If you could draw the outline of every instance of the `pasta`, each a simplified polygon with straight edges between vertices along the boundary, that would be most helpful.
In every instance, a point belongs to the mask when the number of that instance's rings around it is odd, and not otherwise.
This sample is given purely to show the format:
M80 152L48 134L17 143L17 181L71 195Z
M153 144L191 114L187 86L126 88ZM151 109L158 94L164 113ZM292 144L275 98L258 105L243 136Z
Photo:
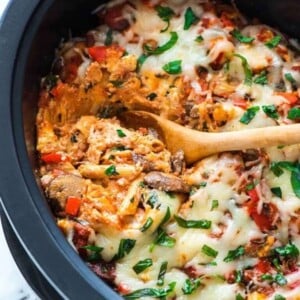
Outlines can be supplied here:
M52 207L59 227L87 265L126 299L248 299L298 299L300 295L299 251L300 245L300 180L300 145L282 146L223 153L205 158L192 165L186 165L182 151L170 153L154 129L145 125L136 130L129 128L118 119L126 110L143 110L154 113L192 129L209 132L222 132L270 126L283 126L300 121L300 60L296 50L291 48L284 36L266 25L248 22L233 7L214 1L173 0L109 1L94 11L99 17L99 27L91 30L83 37L72 39L60 45L51 73L42 80L38 114L36 121L41 183Z

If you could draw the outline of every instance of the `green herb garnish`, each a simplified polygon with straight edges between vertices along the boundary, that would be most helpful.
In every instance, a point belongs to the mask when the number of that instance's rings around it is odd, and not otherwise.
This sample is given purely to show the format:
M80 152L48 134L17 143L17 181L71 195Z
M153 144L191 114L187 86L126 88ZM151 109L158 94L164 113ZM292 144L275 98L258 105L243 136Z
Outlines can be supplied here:
M217 209L219 205L219 201L217 200L212 200L211 211L215 209L216 207Z
M239 121L244 124L249 124L256 115L257 113L260 109L260 107L258 106L255 106L248 108Z
M167 7L164 7L159 5L155 7L156 12L157 10L158 15L163 21L167 23L166 27L165 28L160 31L163 32L164 32L168 30L170 24L170 20L175 14L175 13L171 8Z
M174 247L176 240L173 238L167 235L167 234L163 229L159 228L158 228L157 232L157 236L153 242L150 246L149 250L152 252L155 246L156 245L157 245L170 248Z
M188 7L186 11L185 10L185 15L184 30L188 30L192 25L196 23L199 19L195 14L192 9L191 7Z
M211 226L211 221L207 220L186 220L176 215L174 215L174 218L179 226L185 228L192 228L209 229Z
M275 296L274 300L286 300L286 298L279 294L275 295Z
M133 270L134 270L136 274L138 274L142 272L146 269L153 265L153 262L151 258L147 258L147 259L142 260L138 262L138 263L133 266Z
M244 255L245 251L245 250L243 246L240 246L234 250L230 250L227 255L224 259L223 261L226 262L230 262L236 259L237 259L243 255Z
M119 174L116 169L115 165L113 165L109 166L105 171L105 174L108 176L114 176L119 175Z
M120 129L118 129L116 130L119 137L122 137L120 138L126 137L126 134Z
M149 56L150 55L142 54L142 56L141 54L137 60L137 71L139 71L146 60Z
M276 196L280 198L282 198L282 192L280 187L273 187L275 188L271 188L272 193Z
M106 34L106 37L104 42L105 46L108 46L112 44L113 40L113 30L110 28L109 28Z
M120 259L124 257L125 257L125 255L130 253L130 251L134 248L136 241L137 240L129 239L121 239L118 250L118 252L114 257L114 259Z
M146 230L150 228L153 223L153 220L150 216L146 221L145 223L140 229L141 232L145 232Z
M242 43L250 44L251 43L255 40L253 39L255 38L244 36L239 30L235 29L232 32L231 30L231 35L236 39Z
M173 47L177 42L178 40L178 34L175 32L170 32L170 34L171 36L169 41L163 45L158 47L154 49L151 49L148 45L144 45L144 49L146 53L145 55L149 56L150 55L157 55L161 54L166 51Z
M300 108L298 107L294 107L288 111L288 115L287 118L292 120L299 119L300 117Z
M202 253L203 253L210 257L216 258L218 254L218 251L217 251L210 247L206 245L203 245L202 250L201 248Z
M171 214L170 209L168 206L167 209L166 213L159 226L157 227L162 227L167 221L168 223L169 218L170 220Z
M196 42L200 43L204 40L202 36L200 35L198 36L197 36L195 40Z
M237 294L235 299L238 300L244 300L244 298L239 292L238 296Z
M279 117L277 110L275 105L268 105L266 106L262 106L262 109L267 116L274 119L278 119Z
M183 61L179 60L174 60L176 61L172 61L168 63L163 66L163 70L169 74L174 74L172 75L179 74L182 72L181 62Z
M283 275L282 273L278 273L274 275L272 274L264 274L261 276L261 280L266 281L274 282L281 286L282 286L287 284L287 280Z
M276 47L277 47L281 40L281 36L276 36L272 38L272 39L265 43L265 44L268 48L272 49Z
M160 269L158 277L157 284L158 286L162 286L164 283L164 277L166 273L168 264L168 262L166 261L162 263Z
M273 253L283 257L292 258L297 258L299 255L299 250L296 245L290 242L284 246L278 247L273 249L272 251Z
M244 70L245 76L244 83L247 85L251 85L252 83L252 70L251 70L247 60L245 57L239 54L234 54L234 56L240 58L242 62L242 65Z
M138 299L139 299L143 297L150 297L163 299L167 296L172 292L174 291L176 284L176 282L171 282L167 287L159 289L149 288L140 289L133 292L129 294L123 296L125 300Z
M195 279L188 279L190 278L186 279L182 288L183 294L188 295L192 294L200 285L200 280L199 278Z
M287 73L284 75L286 80L288 81L292 84L296 84L296 81L293 77L291 73Z
M267 71L263 70L265 71L262 71L259 75L255 77L253 81L255 84L266 85L268 84Z
M85 249L89 251L90 253L87 258L89 262L90 261L96 261L101 259L101 254L100 254L103 250L104 249L103 247L99 247L95 245L85 245L87 246L83 246L82 249Z

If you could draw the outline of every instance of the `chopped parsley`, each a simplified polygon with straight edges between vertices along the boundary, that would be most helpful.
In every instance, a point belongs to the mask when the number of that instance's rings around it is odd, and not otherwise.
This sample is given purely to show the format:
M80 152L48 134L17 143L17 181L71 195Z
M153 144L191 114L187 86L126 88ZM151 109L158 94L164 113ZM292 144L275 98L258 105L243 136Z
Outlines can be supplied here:
M300 107L295 107L291 108L288 112L288 114L287 118L292 120L299 119L300 117Z
M199 18L196 16L191 7L190 8L189 6L185 12L185 16L184 14L185 19L184 26L184 30L188 30L191 26L197 22L198 22Z
M208 220L186 220L176 215L174 215L174 217L177 223L180 227L187 228L193 228L208 229L212 226L211 225L212 222Z
M113 165L109 166L105 171L105 174L108 176L114 176L119 175L119 174L116 169L115 165Z
M169 74L176 75L174 74L179 74L182 72L182 68L181 65L182 61L180 60L174 60L176 61L172 61L166 64L162 67L164 71L168 73Z
M227 255L224 259L223 261L226 262L230 262L237 259L243 255L244 255L245 251L244 247L242 246L240 246L234 250L230 250Z
M137 290L129 294L125 295L123 295L124 299L128 300L135 299L139 299L143 297L148 297L159 298L163 299L167 296L172 292L174 291L176 284L176 282L171 282L167 287L158 289L152 288L146 288Z
M286 300L286 298L279 294L275 295L275 296L274 300Z
M149 217L144 224L140 229L141 232L145 232L146 230L150 228L153 223L153 219L150 217Z
M255 77L253 81L255 84L266 85L268 84L267 71L265 70L263 71L262 71L259 75Z
M170 208L168 206L167 209L166 213L159 226L160 227L161 227L166 223L167 223L171 216Z
M260 107L258 106L255 106L248 108L239 121L244 124L249 124L256 115L257 113L260 109Z
M88 261L97 261L101 259L101 254L100 254L103 250L103 248L95 245L85 245L87 246L83 246L82 249L85 249L89 251L89 254L87 258Z
M147 259L142 260L138 262L138 263L133 266L133 270L134 270L136 274L138 274L142 272L148 268L153 265L153 262L151 258L147 258Z
M120 129L118 129L116 130L119 137L122 137L120 138L126 137L126 134Z
M175 246L176 240L168 235L163 229L159 228L158 228L157 232L157 236L153 242L150 246L149 250L152 252L156 244L157 245L165 247L171 248Z
M210 247L206 245L203 245L202 250L201 248L202 253L203 253L210 257L216 258L218 254L218 251L217 251Z
M286 80L288 81L292 84L296 84L296 81L293 77L291 73L287 73L284 75Z
M282 198L282 191L280 187L273 187L275 188L271 188L271 192L276 196L280 198Z
M198 36L197 36L195 40L196 42L200 43L204 40L202 36L200 35Z
M297 258L299 255L299 250L296 245L290 242L284 246L278 247L277 247L272 250L274 254L278 254L280 256L290 258Z
M263 104L262 109L267 116L273 119L278 119L279 117L277 110L275 105L264 105Z
M244 298L239 292L238 296L237 294L235 300L244 300Z
M264 274L261 276L261 280L266 281L274 282L281 286L283 286L287 284L287 280L283 275L282 273L276 273L278 274L273 275L275 274Z
M213 201L212 199L211 211L215 209L216 207L217 209L219 205L219 201L214 199Z
M158 47L154 49L153 49L147 45L144 45L144 50L146 53L145 55L149 56L150 55L157 55L161 54L170 49L177 43L178 39L178 34L175 32L170 32L171 38L170 36L170 40L163 45Z
M168 263L167 261L164 261L161 265L157 281L157 285L160 286L162 286L164 283L164 277L166 273L167 269Z
M242 62L243 69L244 69L245 76L244 83L247 85L251 85L252 83L252 77L253 75L247 60L245 57L239 54L234 54L234 56L240 58Z
M189 295L193 293L200 285L200 283L201 283L199 278L195 279L188 279L190 278L186 279L182 288L183 294L185 295Z
M251 43L255 40L253 39L255 38L244 36L239 30L235 29L232 32L231 30L231 35L236 39L242 43L250 44Z
M281 40L281 36L276 36L272 38L272 39L265 43L265 44L268 48L272 49L278 46Z
M121 239L118 250L118 252L114 257L114 259L120 259L124 257L125 257L125 255L130 253L130 251L134 248L136 241L137 240L129 239Z
M155 8L156 12L157 10L158 15L163 21L167 23L167 24L165 28L160 31L163 32L164 32L168 30L170 24L170 20L175 14L175 13L170 7L166 7L158 5Z

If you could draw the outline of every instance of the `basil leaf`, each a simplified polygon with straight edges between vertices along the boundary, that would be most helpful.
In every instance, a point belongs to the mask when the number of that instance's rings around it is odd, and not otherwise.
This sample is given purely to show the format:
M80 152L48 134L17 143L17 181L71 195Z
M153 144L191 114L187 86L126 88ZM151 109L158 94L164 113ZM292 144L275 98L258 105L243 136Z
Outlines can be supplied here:
M146 53L145 55L149 56L150 55L157 55L161 54L166 51L173 47L177 42L178 40L178 34L175 32L170 32L170 34L171 36L169 41L163 45L158 47L154 49L151 49L148 45L144 45L144 49Z
M274 276L274 280L278 285L283 286L287 284L287 280L282 273L278 273Z
M272 162L270 166L271 171L275 174L274 175L278 177L282 175L283 174L283 170L281 169L285 169L292 172L300 172L300 171L294 163L287 161L280 161L278 162Z
M242 43L250 44L251 43L254 41L254 38L245 36L243 35L242 34L239 30L235 29L232 32L231 30L231 35L236 39Z
M256 84L264 85L268 84L267 73L267 71L263 70L265 71L262 71L259 75L254 78L253 82Z
M223 261L226 262L230 262L238 258L243 255L244 255L245 251L244 247L242 246L240 246L234 250L230 250L227 255L224 259Z
M260 107L258 106L255 106L248 108L239 121L244 124L246 124L246 125L250 123L260 109Z
M162 263L160 269L158 277L157 284L158 286L162 286L164 283L164 277L166 273L168 264L168 262L166 261Z
M113 165L109 166L105 171L105 174L108 176L112 176L119 175L119 174L116 169L115 165Z
M177 223L180 227L187 228L192 228L209 229L211 226L211 221L207 220L186 220L176 215L174 215L174 217Z
M296 84L296 81L293 77L291 73L286 73L285 75L285 79L291 83L292 84Z
M121 239L119 246L118 252L114 257L113 259L120 259L124 257L125 257L125 255L130 253L130 251L134 248L136 241L137 240L129 239Z
M176 61L172 61L168 63L163 66L163 70L169 74L180 74L182 71L181 62L183 61L179 60L174 60Z
M184 30L188 30L192 25L196 23L199 19L194 13L191 7L188 7L186 11L185 10L185 15Z
M159 228L158 227L157 236L154 241L150 246L149 251L152 252L155 246L156 245L157 245L170 248L174 247L176 240L173 238L167 235L167 234L163 229Z
M140 55L137 61L137 70L138 72L141 68L143 64L146 60L148 57L149 56L145 54L141 54L143 55Z
M196 278L198 279L186 279L182 288L183 294L188 295L192 294L200 285L200 279Z
M279 117L277 110L275 106L276 105L269 105L265 106L262 106L262 109L267 116L274 119L278 119Z
M294 107L288 111L288 115L287 118L292 120L299 119L300 117L300 108L298 107Z
M110 28L109 28L106 34L106 37L104 42L105 46L108 46L112 44L113 40L113 36L112 33L113 35L113 30Z
M202 36L200 35L198 36L197 36L195 40L196 42L200 43L204 40Z
M273 187L275 188L271 188L272 193L276 196L280 198L282 198L282 192L280 187Z
M158 15L163 21L167 22L167 26L162 30L160 31L162 32L166 32L169 27L170 23L170 19L175 15L175 12L169 7L164 7L159 5L155 7L156 12L157 10Z
M129 300L134 299L138 299L144 297L163 298L167 296L172 292L174 291L176 284L176 282L171 282L167 287L159 289L149 288L140 289L133 292L129 294L123 296L125 300L126 299Z
M145 232L146 230L150 228L153 223L153 220L150 216L146 221L145 223L140 229L141 232Z
M217 200L212 200L212 202L211 211L218 207L219 205L219 201Z
M283 257L292 258L297 258L299 255L299 249L293 243L289 242L287 245L279 247L273 249L272 252L279 255Z
M218 251L217 251L210 247L206 245L203 245L202 250L201 248L202 253L203 253L210 257L216 258L218 254Z
M291 184L294 192L297 197L300 198L300 170L296 171L298 172L294 171L291 174Z
M240 58L242 62L243 70L244 68L245 78L244 83L247 85L251 85L252 83L252 70L251 70L247 60L246 59L246 58L239 54L234 54L234 56Z
M235 299L238 300L244 300L244 298L239 292L238 296L237 294Z
M162 227L167 221L168 223L169 218L170 220L171 214L170 209L168 206L166 213L159 226L157 227Z
M122 138L122 137L126 137L126 134L120 129L115 130L117 131L118 136Z
M155 93L151 93L145 97L151 101L153 101L157 96L157 94Z
M272 38L272 39L265 43L265 44L268 48L272 49L276 47L277 47L281 40L281 36L276 36Z
M274 300L286 300L286 298L279 294L275 295L275 296Z
M136 274L138 274L142 272L146 269L153 265L153 262L151 258L147 258L147 259L142 260L138 262L138 263L133 266L133 270L134 270Z
M85 249L89 251L90 253L87 258L89 262L90 261L96 261L101 259L101 254L100 254L103 250L104 249L103 247L99 247L95 245L87 245L80 248Z

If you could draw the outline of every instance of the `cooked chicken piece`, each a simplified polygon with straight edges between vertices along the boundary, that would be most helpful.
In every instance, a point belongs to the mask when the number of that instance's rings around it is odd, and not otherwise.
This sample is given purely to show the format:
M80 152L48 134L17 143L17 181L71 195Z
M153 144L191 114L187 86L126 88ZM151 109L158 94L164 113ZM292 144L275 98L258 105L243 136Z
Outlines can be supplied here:
M81 198L84 193L85 193L86 187L86 180L78 176L68 174L66 175L61 175L52 180L49 185L47 189L47 192L50 199L57 200L58 204L62 209L64 207L67 199L70 196Z
M163 191L170 192L188 193L189 189L188 185L185 184L183 180L173 175L160 172L150 172L144 177L144 181L146 184L152 188L158 189Z

